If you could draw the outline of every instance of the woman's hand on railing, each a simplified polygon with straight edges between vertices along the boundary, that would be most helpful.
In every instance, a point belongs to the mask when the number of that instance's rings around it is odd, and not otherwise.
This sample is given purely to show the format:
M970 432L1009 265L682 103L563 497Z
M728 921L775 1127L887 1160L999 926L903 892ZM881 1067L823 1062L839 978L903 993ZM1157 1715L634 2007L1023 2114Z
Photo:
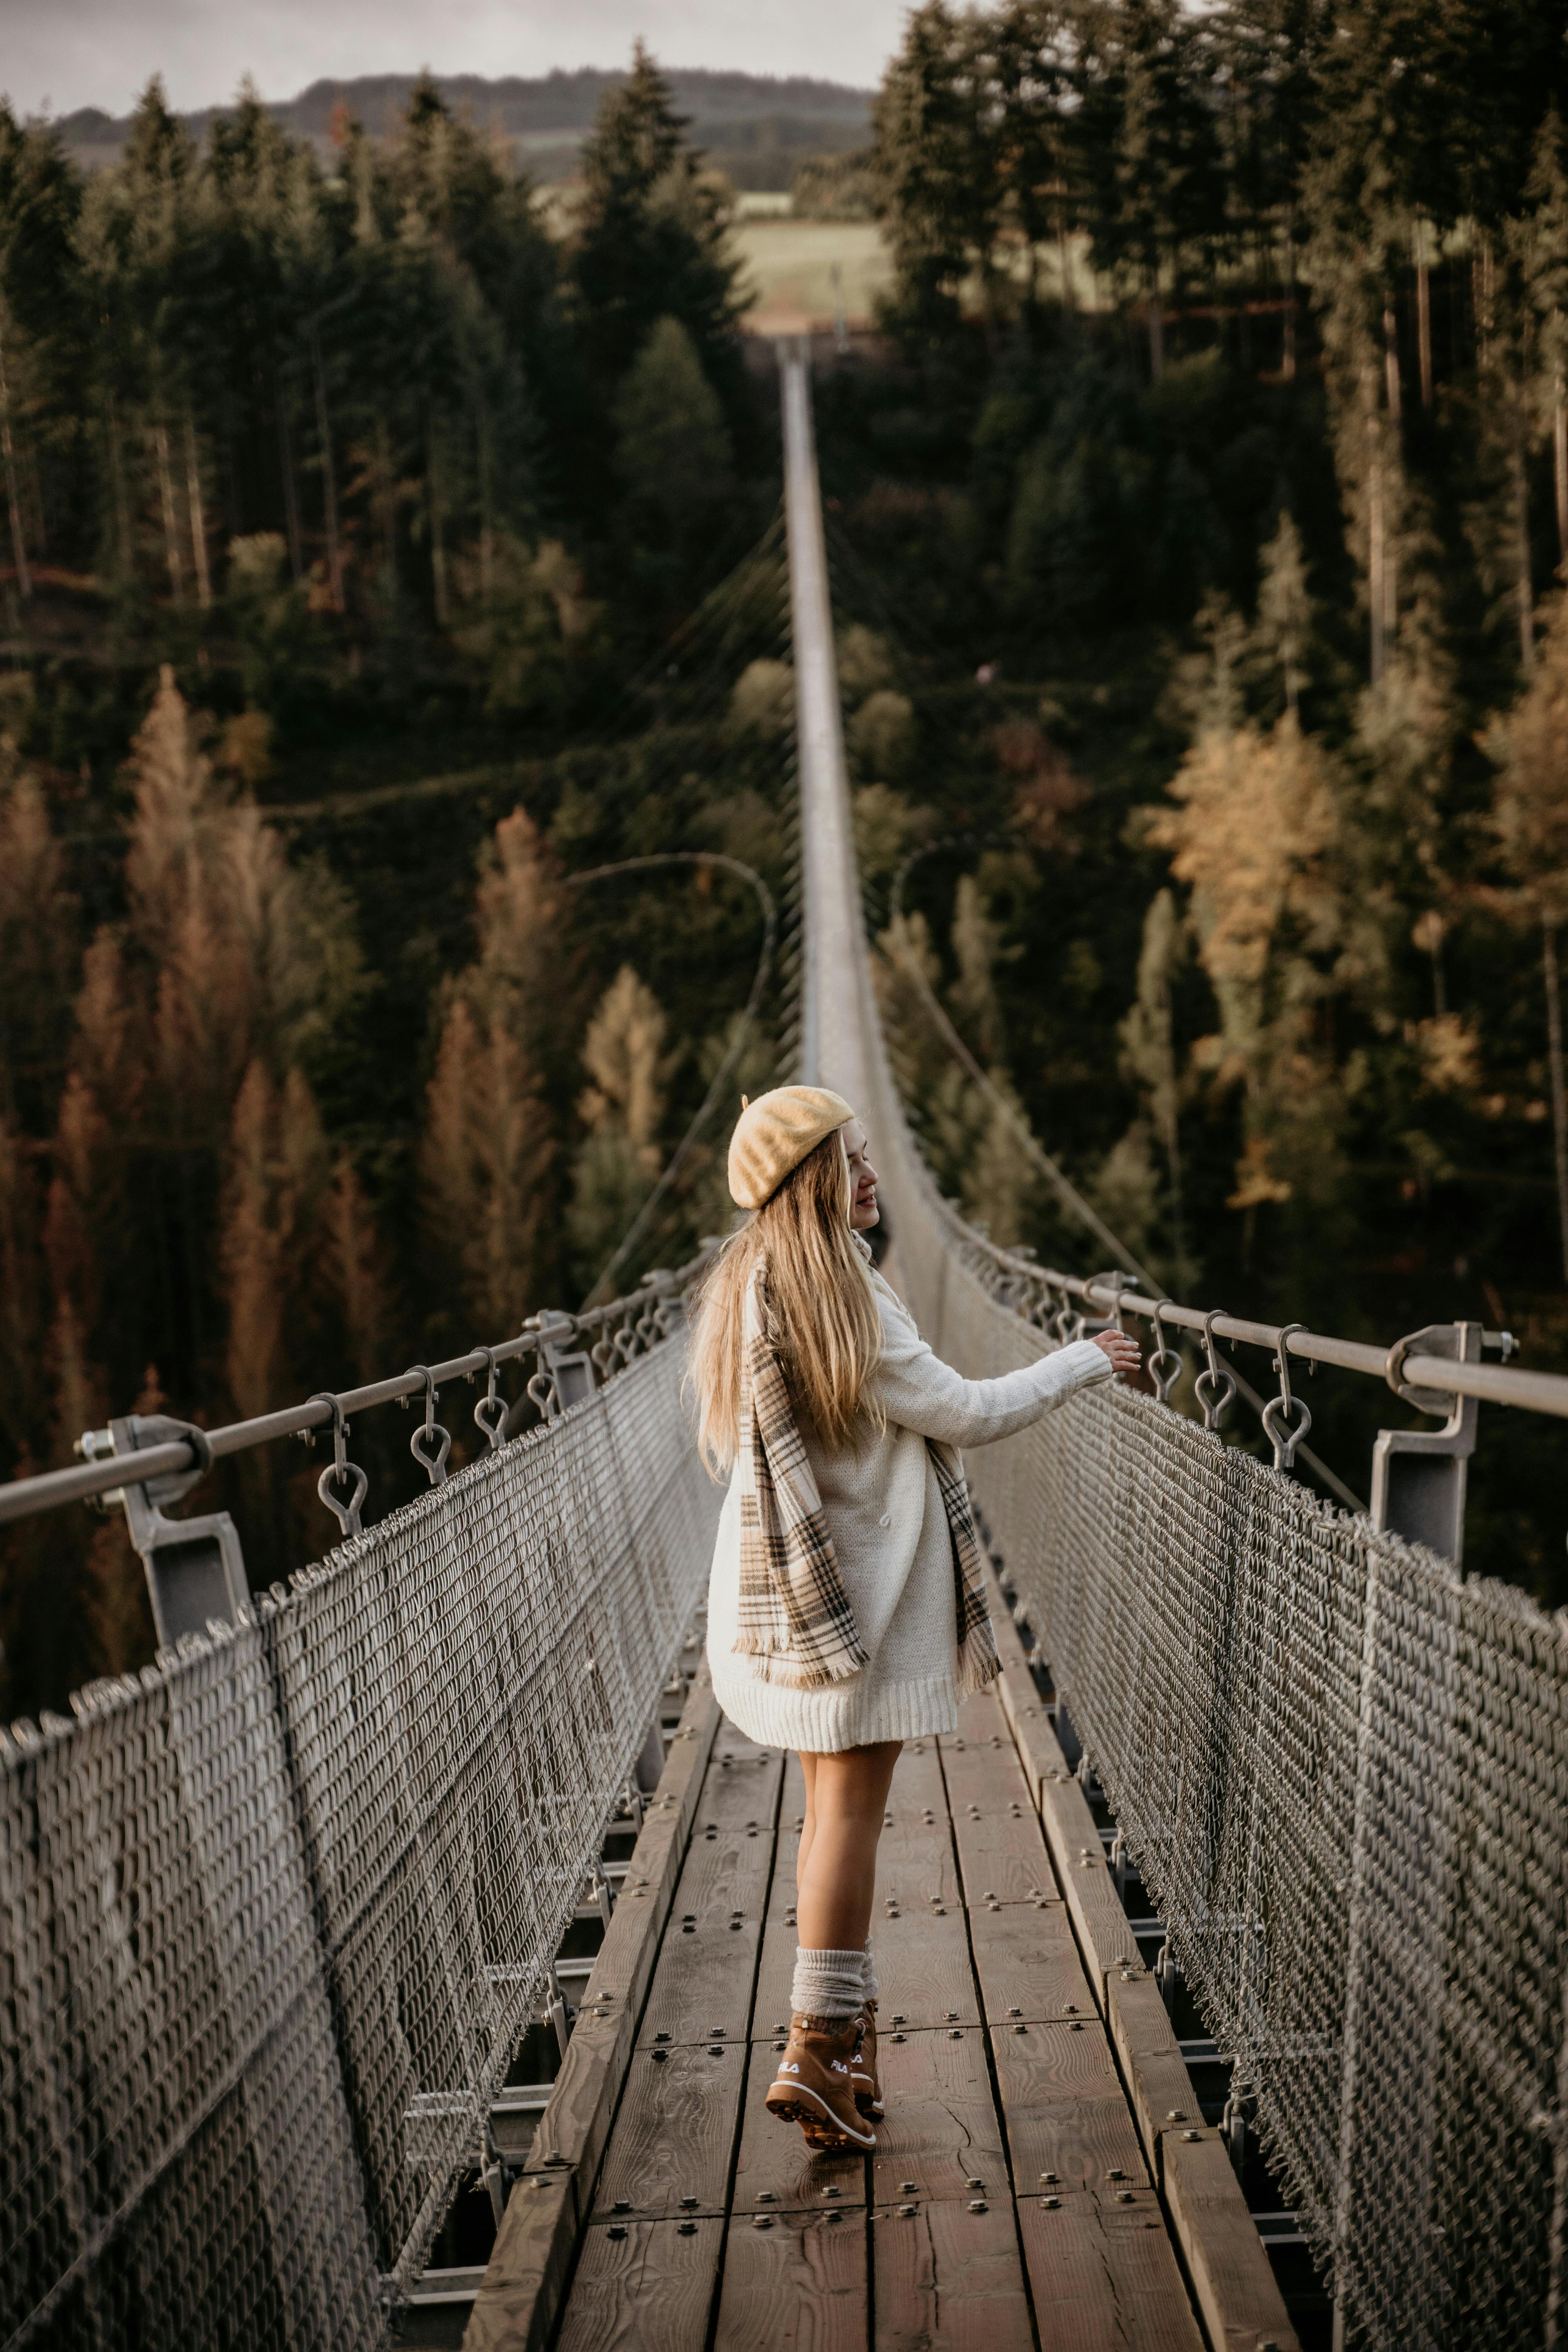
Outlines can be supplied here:
M1108 1329L1095 1335L1090 1343L1101 1349L1112 1365L1117 1374L1123 1377L1138 1370L1142 1361L1142 1351L1137 1339L1114 1329Z

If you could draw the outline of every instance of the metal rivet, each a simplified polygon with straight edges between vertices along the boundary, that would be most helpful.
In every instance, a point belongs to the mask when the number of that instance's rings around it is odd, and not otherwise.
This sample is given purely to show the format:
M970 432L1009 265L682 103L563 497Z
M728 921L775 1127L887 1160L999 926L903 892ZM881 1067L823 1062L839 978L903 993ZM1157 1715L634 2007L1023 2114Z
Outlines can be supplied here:
M1006 2013L1011 2017L1018 2017L1022 2015L1022 2009L1017 2005L1011 2005Z
M1042 2171L1039 2176L1040 2179L1048 2184L1056 2184L1058 2179L1058 2174L1052 2170Z
M652 2060L656 2063L666 2063L668 2053L665 2049L655 2049L651 2053Z
M1058 2210L1060 2205L1060 2199L1054 2196L1047 2196L1040 2200L1042 2207L1047 2210Z
M764 2203L776 2201L776 2192L769 2191L759 2192L758 2202Z
M900 2206L899 2210L900 2216L907 2217L913 2215L915 2209L912 2205L905 2204Z
M618 2199L614 2201L612 2210L617 2213L623 2213L629 2212L632 2209L631 2200L624 2199Z
M1028 2030L1026 2025L1021 2022L1014 2025L1011 2030L1016 2035L1026 2035Z
M828 2199L838 2199L842 2193L841 2188L836 2186L828 2186L823 2189L822 2194Z
M1126 2178L1122 2168L1110 2168L1106 2174L1106 2179L1113 2180L1119 2180Z
M757 2230L770 2230L773 2225L773 2217L766 2215L757 2215L753 2221L753 2228Z
M1117 2191L1117 2201L1125 2202L1134 2202L1134 2193L1130 2190Z
M949 2038L955 2040L963 2038L962 2029L954 2028L950 2030Z
M893 2012L892 2022L896 2025L900 2025L906 2022L906 2013L900 2012Z
M945 2013L949 2022L957 2021L960 2012L950 2011Z
M697 2224L689 2220L678 2224L678 2233L685 2235L695 2234Z
M984 2200L974 2200L970 2202L968 2210L973 2212L981 2214L989 2209Z
M624 2240L627 2234L626 2229L620 2226L611 2226L607 2231L607 2235L611 2240L619 2241Z
M1183 2122L1186 2121L1185 2111L1180 2110L1172 2110L1167 2112L1166 2120L1176 2122Z
M695 2209L698 2201L695 2196L686 2195L678 2200L682 2209L689 2210Z
M977 2177L970 2177L965 2179L965 2187L972 2190L980 2190L984 2189L984 2180Z
M900 2183L900 2192L906 2195L915 2193L918 2184L912 2180L907 2180Z
M1196 2142L1201 2136L1196 2130L1187 2130L1181 2136L1185 2142Z

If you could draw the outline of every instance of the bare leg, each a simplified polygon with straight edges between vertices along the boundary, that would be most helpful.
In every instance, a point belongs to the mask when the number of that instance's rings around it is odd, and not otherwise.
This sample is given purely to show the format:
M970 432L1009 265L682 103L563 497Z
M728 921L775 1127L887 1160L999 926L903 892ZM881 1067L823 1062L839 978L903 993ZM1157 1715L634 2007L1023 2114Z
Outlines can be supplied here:
M890 1780L902 1743L894 1741L828 1754L801 1755L806 1790L806 1809L797 1865L797 1939L806 1950L858 1950L868 1937L874 1897L876 1858Z

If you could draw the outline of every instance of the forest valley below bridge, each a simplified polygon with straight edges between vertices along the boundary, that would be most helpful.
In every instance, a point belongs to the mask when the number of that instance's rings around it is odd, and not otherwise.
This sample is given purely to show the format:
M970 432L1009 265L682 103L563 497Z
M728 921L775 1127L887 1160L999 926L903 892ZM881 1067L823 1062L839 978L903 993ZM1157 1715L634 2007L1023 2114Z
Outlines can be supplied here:
M891 1786L876 1921L890 2110L875 2155L804 2158L760 2106L787 2009L799 1767L722 1727L700 1663L700 1611L721 1497L701 1472L681 1403L685 1315L703 1260L455 1359L222 1430L132 1414L86 1439L83 1463L0 1492L0 1519L104 1496L121 1502L153 1596L160 1658L4 1733L0 2341L10 2347L541 2347L942 2346L1557 2347L1568 2333L1568 1874L1563 1848L1568 1633L1518 1590L1463 1574L1464 1486L1481 1403L1564 1419L1568 1381L1509 1364L1509 1336L1460 1321L1378 1348L1163 1299L1037 1144L1041 1168L1110 1263L1086 1277L997 1246L939 1194L907 1122L871 979L851 830L806 352L782 345L799 870L781 932L766 889L753 1012L775 959L795 1005L780 1076L833 1086L861 1108L884 1175L888 1271L935 1349L972 1379L998 1374L1112 1318L1152 1340L1146 1382L1099 1391L973 1462L1005 1671L949 1738L911 1743ZM319 1486L342 1540L288 1582L254 1593L227 1515L167 1511L224 1454L319 1430L333 1448ZM1384 1380L1427 1423L1378 1436L1366 1505L1309 1452L1303 1366ZM428 1491L369 1526L352 1423L394 1399L423 1408L411 1442ZM479 1457L449 1475L440 1391L479 1378ZM1278 1393L1253 1391L1224 1350L1268 1350ZM1192 1348L1201 1422L1170 1402ZM1263 1448L1225 1442L1255 1407Z

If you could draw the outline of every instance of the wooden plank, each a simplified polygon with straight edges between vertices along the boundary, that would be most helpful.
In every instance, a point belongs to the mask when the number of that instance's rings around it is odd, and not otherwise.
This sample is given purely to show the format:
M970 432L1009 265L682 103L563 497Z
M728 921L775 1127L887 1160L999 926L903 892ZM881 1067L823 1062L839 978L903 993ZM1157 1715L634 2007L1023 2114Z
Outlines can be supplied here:
M1020 2197L1016 2210L1043 2352L1202 2352L1203 2340L1153 2193L1146 2189L1111 2195L1066 2194L1054 2200Z
M731 2200L735 2212L800 2210L865 2205L868 2191L866 2155L856 2151L814 2152L796 2123L784 2123L767 2112L763 2101L775 2072L775 2044L764 2042L752 2043L743 2104L740 2145Z
M958 1732L942 1738L941 1748L965 1898L971 1908L991 1902L1022 1902L1054 1896L1058 1892L1027 1779L1022 1769L1008 1722L993 1685L964 1699L960 1707Z
M971 2027L919 2032L889 2032L879 2038L879 2063L888 2114L878 2126L878 2146L873 2158L875 2200L879 2204L918 2200L961 2200L972 2195L1002 2196L1007 2184L1002 2135L991 2086L984 2032Z
M1157 2166L1159 2136L1173 2127L1202 2125L1202 2113L1157 1983L1145 1970L1110 1972L1107 1977L1108 2015L1113 2045L1150 2165Z
M629 1862L624 1887L587 1986L581 2013L526 2159L524 2175L565 2173L571 2180L575 2220L585 2221L589 2198L632 2049L639 2010L651 1979L720 1717L704 1661L698 1671Z
M1217 2131L1206 2129L1172 2130L1161 2136L1160 2165L1166 2202L1214 2352L1261 2352L1271 2345L1277 2352L1300 2352L1300 2340L1290 2323L1270 2264Z
M1064 1904L1053 1902L1041 1906L1010 1906L994 1912L987 1908L969 1912L969 1930L987 2018L999 2029L1019 2019L1028 2021L1095 2017L1096 2007Z
M1168 2022L1156 2013L1157 1990L1141 1964L1082 1791L1071 1776L1026 1666L1018 1635L992 1581L993 1616L1005 1670L994 1687L1012 1727L1023 1766L1041 1803L1043 1824L1097 1998L1110 2027L1146 2154L1165 2191L1168 2207L1215 2352L1246 2352L1272 2340L1285 2352L1297 2347L1268 2259L1216 2135L1201 2128L1201 2106ZM1178 2192L1174 2195L1168 2168L1173 2159Z
M879 1856L876 1914L894 1910L938 1916L962 1907L962 1889L952 1846L946 1792L937 1741L927 1739L906 1744L895 1767Z
M1028 2024L992 2030L990 2039L1012 2158L1014 2182L1021 2194L1036 2189L1047 2174L1057 2176L1045 2186L1070 2189L1145 2186L1151 2178L1103 2028L1094 2020L1081 2026L1075 2023Z
M586 2233L555 2352L703 2352L723 2239L722 2220L714 2218L683 2221L665 2221L591 2225Z
M641 2047L634 2053L594 2199L595 2221L626 2212L644 2220L723 2211L745 2072L745 2045L740 2042L651 2050Z
M743 2039L748 2032L755 1966L773 1862L773 1844L784 1760L779 1751L740 1751L732 1738L728 1765L721 1748L710 1762L695 1813L692 1836L670 1909L669 1920L638 2032L637 2048Z
M547 2178L540 2175L515 2183L463 2337L464 2352L544 2352L570 2269L578 2232L571 2177Z
M727 2235L724 2274L713 2352L868 2352L868 2305L866 2221L864 2212L826 2215L796 2211L732 2221Z
M1034 2341L1011 2196L994 2200L944 2200L879 2209L873 2218L872 2246L876 2352L1033 2352Z
M1014 1736L1023 1769L1040 1810L1042 1826L1060 1891L1069 1908L1097 2006L1104 2011L1106 1969L1138 1961L1137 1944L1106 1863L1097 1824L1078 1781L1070 1772L1028 1670L1020 1639L993 1576L989 1579L992 1617L1004 1672L991 1686Z

